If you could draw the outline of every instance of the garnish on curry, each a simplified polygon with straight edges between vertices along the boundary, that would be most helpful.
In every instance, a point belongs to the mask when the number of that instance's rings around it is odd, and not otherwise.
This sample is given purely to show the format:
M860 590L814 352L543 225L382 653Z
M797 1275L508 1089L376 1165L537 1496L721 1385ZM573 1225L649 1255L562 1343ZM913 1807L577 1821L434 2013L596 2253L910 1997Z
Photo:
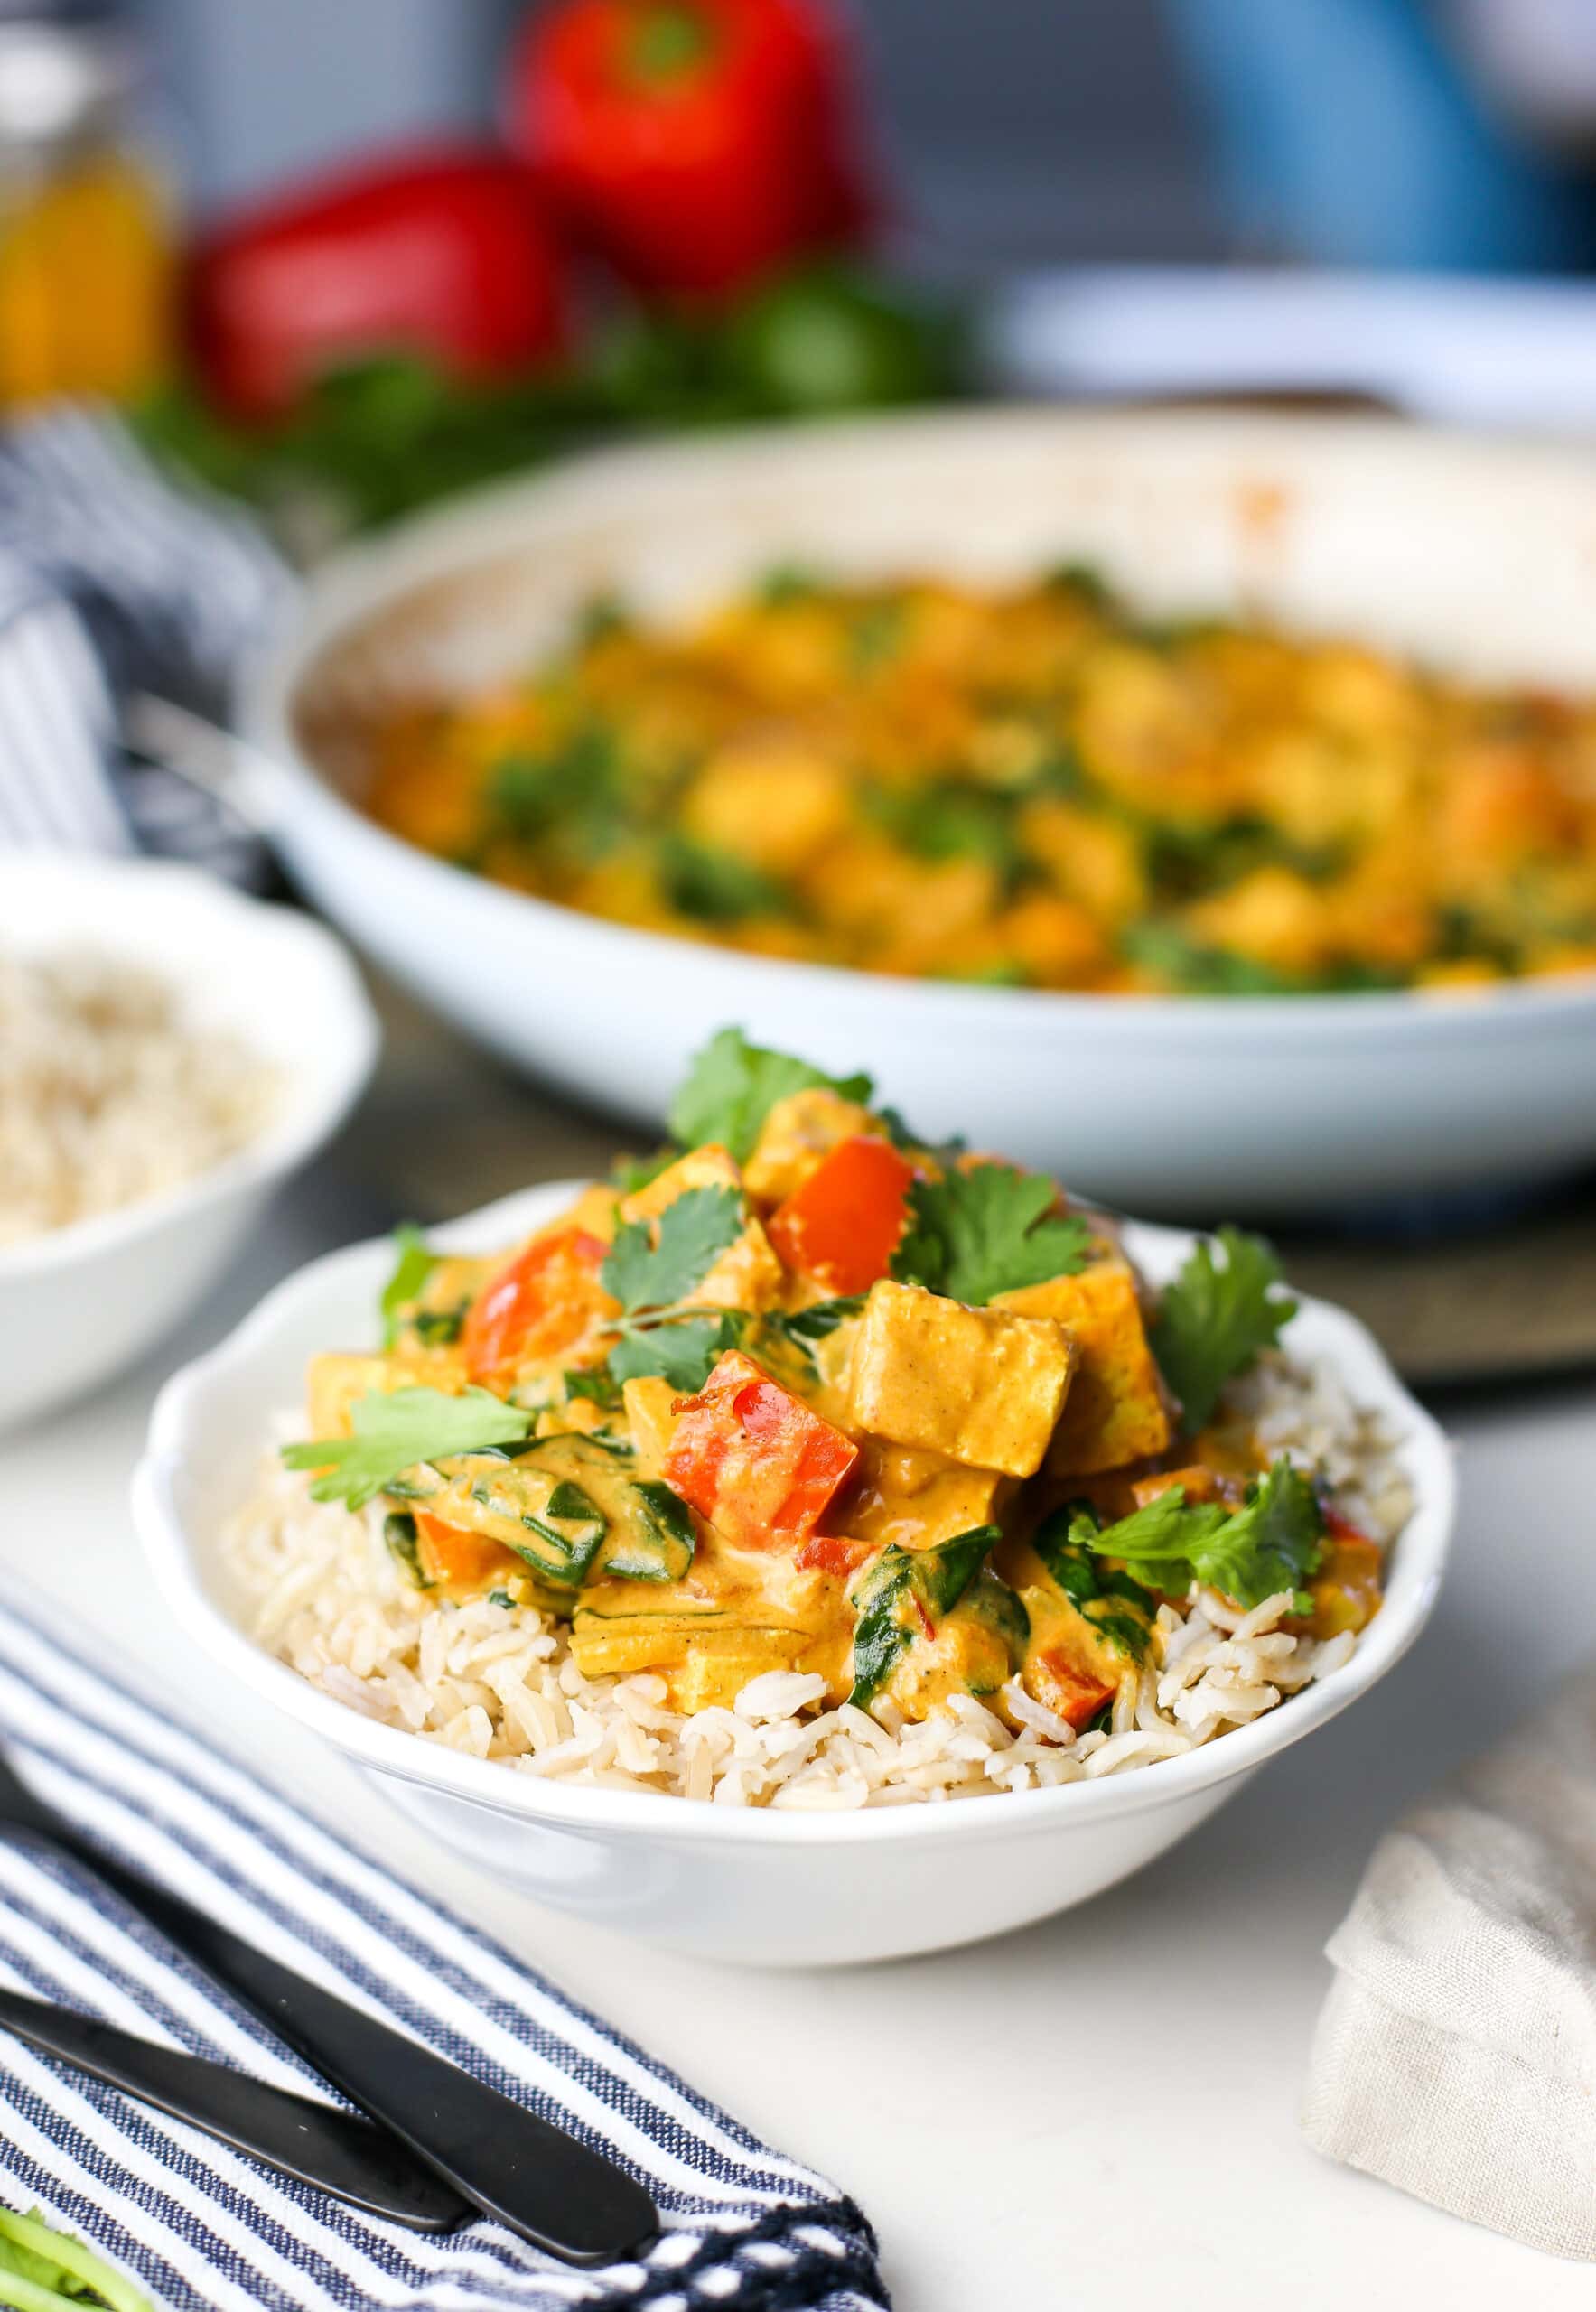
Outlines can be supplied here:
M498 694L407 710L373 732L370 812L405 838L499 882L623 923L788 957L898 974L1055 989L1255 995L1419 985L1440 990L1596 967L1596 705L1535 692L1473 688L1369 649L1223 621L1153 625L1073 566L1024 588L985 593L929 580L842 586L789 569L683 631L648 629L612 604L595 607L565 653Z
M839 1080L726 1030L700 1056L671 1113L675 1145L611 1185L592 1187L527 1242L488 1259L434 1254L407 1233L381 1305L382 1347L317 1356L310 1368L310 1440L283 1449L321 1499L384 1506L387 1544L408 1582L444 1601L490 1598L556 1617L585 1678L656 1673L678 1712L731 1703L750 1681L772 1669L818 1673L830 1698L867 1708L884 1696L913 1720L962 1692L1001 1710L1010 1683L1076 1729L1090 1726L1143 1672L1160 1606L1203 1584L1240 1610L1283 1599L1290 1627L1320 1638L1362 1628L1380 1603L1381 1554L1310 1476L1283 1457L1272 1465L1223 1397L1293 1312L1268 1246L1230 1229L1199 1248L1153 1307L1109 1221L994 1156L919 1142L861 1077Z

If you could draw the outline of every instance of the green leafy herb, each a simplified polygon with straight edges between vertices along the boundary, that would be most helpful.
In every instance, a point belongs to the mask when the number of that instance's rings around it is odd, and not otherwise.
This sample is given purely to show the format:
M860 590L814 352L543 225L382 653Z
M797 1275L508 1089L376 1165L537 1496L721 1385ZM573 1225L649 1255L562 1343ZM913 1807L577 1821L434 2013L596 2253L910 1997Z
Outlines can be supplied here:
M892 1258L892 1275L969 1304L986 1302L998 1293L1078 1272L1086 1263L1091 1232L1083 1217L1056 1214L1057 1189L1051 1180L998 1163L978 1163L966 1170L951 1170L939 1180L915 1180L910 1191L910 1221Z
M627 814L620 760L614 735L597 724L581 727L537 754L519 753L503 758L491 775L486 798L503 825L515 836L528 843L555 838L568 856L585 865L607 854L625 831Z
M544 1545L540 1549L530 1543L512 1544L538 1575L564 1586L574 1586L583 1580L609 1529L608 1517L582 1485L570 1478L557 1478L551 1486L540 1510L523 1510L518 1522ZM535 1483L540 1472L527 1473Z
M418 1297L439 1258L429 1250L422 1232L412 1224L404 1223L394 1232L398 1258L379 1299L379 1312L383 1321L383 1348L392 1349L398 1333L402 1310Z
M496 1589L489 1592L488 1603L508 1608L513 1608L516 1602L509 1593L500 1589Z
M696 1056L667 1118L674 1140L685 1148L708 1142L722 1143L740 1163L751 1154L768 1114L777 1102L801 1089L830 1088L850 1101L867 1102L873 1087L871 1077L862 1074L835 1078L801 1059L750 1043L738 1027L719 1031Z
M1232 1512L1217 1504L1186 1505L1183 1487L1172 1487L1126 1518L1102 1529L1089 1506L1078 1506L1069 1515L1066 1545L1123 1561L1132 1577L1171 1594L1182 1594L1192 1579L1208 1584L1248 1609L1285 1590L1293 1593L1296 1611L1309 1609L1302 1585L1321 1562L1323 1515L1311 1480L1283 1456L1262 1479L1254 1481L1241 1507Z
M414 1587L425 1590L434 1586L424 1571L419 1559L417 1526L414 1515L406 1512L391 1512L384 1519L384 1538L386 1545Z
M690 1566L695 1551L695 1531L690 1508L668 1486L658 1480L636 1480L627 1487L629 1515L624 1532L616 1535L605 1553L602 1571L609 1577L664 1583L682 1580Z
M1002 1538L1001 1528L990 1525L973 1529L929 1549L910 1552L891 1543L866 1570L848 1598L859 1616L854 1633L851 1702L863 1709L877 1694L917 1636L933 1635L938 1620L954 1609L975 1580L989 1550Z
M733 852L702 843L674 830L659 839L658 869L662 886L671 904L684 914L709 923L732 923L760 915L790 916L795 909L792 895L786 887Z
M1099 1562L1089 1546L1073 1534L1075 1520L1084 1514L1096 1524L1095 1515L1076 1504L1052 1514L1037 1531L1033 1545L1052 1581L1118 1650L1134 1661L1143 1660L1157 1601L1150 1590L1120 1568Z
M1238 953L1196 943L1173 925L1157 920L1129 926L1120 941L1127 958L1156 975L1176 992L1196 995L1265 997L1308 993L1313 984L1302 975L1288 974L1261 961Z
M1282 1327L1295 1313L1297 1303L1279 1290L1284 1281L1278 1259L1266 1239L1227 1226L1218 1230L1217 1239L1200 1241L1162 1296L1151 1335L1153 1352L1166 1383L1182 1405L1184 1428L1194 1432L1208 1423L1227 1383L1276 1344ZM1215 1260L1216 1249L1224 1254L1222 1266Z
M721 1256L739 1237L745 1225L742 1193L730 1186L705 1186L684 1190L658 1216L657 1236L647 1219L627 1222L620 1227L601 1271L601 1282L630 1317L642 1310L661 1310L686 1300Z
M567 1369L563 1375L565 1401L588 1400L609 1411L617 1408L621 1401L619 1382L603 1366L577 1369Z
M526 1440L533 1426L533 1415L474 1386L455 1397L423 1385L386 1392L368 1392L351 1404L351 1436L299 1442L282 1447L282 1458L292 1469L322 1469L310 1492L318 1500L343 1500L350 1509L361 1508L416 1465Z
M678 1394L692 1394L703 1388L721 1354L739 1345L743 1326L735 1312L715 1316L695 1316L660 1323L627 1334L610 1353L609 1369L616 1383L644 1377L663 1377Z
M1090 607L1104 613L1111 612L1117 607L1115 591L1095 565L1080 560L1066 560L1049 572L1042 582L1050 591L1075 594Z
M814 568L788 560L772 564L756 582L755 592L758 601L766 608L778 609L813 600L822 588L823 581Z
M863 1310L865 1295L860 1294L821 1300L794 1313L771 1313L763 1321L806 1352L812 1344L827 1337L842 1324Z
M878 787L865 790L862 799L871 816L915 855L936 862L971 857L993 867L1006 890L1012 886L1022 864L1014 798L973 781L947 778L904 790Z
M667 1144L647 1155L618 1158L611 1169L611 1180L619 1196L629 1197L639 1192L678 1160L680 1151L673 1143Z
M50 2225L36 2210L27 2216L0 2208L0 2304L16 2307L18 2312L51 2312L56 2306L81 2312L93 2306L108 2307L108 2312L154 2312L148 2297L76 2236Z

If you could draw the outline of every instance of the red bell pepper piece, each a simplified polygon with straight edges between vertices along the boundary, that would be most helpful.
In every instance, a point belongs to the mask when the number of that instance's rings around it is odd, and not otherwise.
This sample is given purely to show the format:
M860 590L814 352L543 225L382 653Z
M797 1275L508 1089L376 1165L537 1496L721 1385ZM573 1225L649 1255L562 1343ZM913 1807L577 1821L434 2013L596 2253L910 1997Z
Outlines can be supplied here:
M569 1347L602 1318L618 1313L618 1305L602 1289L598 1275L609 1248L589 1232L574 1228L536 1239L489 1282L471 1306L461 1331L460 1345L471 1378L490 1386L510 1377L521 1363L555 1355Z
M285 415L319 374L365 354L401 351L426 356L453 376L476 380L515 374L547 362L563 346L565 296L560 254L537 187L513 160L471 147L441 146L397 154L319 179L288 197L244 210L201 240L191 259L187 284L188 325L195 363L212 399L246 422Z
M767 1235L784 1264L837 1295L851 1296L863 1291L885 1274L906 1219L908 1193L915 1176L912 1165L885 1140L860 1135L840 1142L770 1218Z
M800 1545L811 1535L859 1458L853 1441L782 1387L742 1351L730 1350L722 1355L700 1393L679 1402L663 1474L667 1484L734 1545L761 1550Z
M1078 1730L1089 1723L1115 1696L1115 1687L1081 1670L1059 1650L1042 1653L1033 1664L1031 1673L1035 1698Z
M569 0L530 14L512 62L508 111L511 135L574 230L641 290L718 302L802 255L856 238L868 208L849 132L846 52L837 28L813 0Z

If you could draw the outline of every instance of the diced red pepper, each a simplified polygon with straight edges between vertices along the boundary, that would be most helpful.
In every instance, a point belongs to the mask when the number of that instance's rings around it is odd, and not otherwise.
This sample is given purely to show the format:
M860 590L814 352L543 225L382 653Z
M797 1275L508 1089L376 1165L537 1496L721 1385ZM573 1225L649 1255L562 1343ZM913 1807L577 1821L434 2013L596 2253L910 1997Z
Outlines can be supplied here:
M1088 1724L1115 1694L1115 1687L1079 1670L1061 1651L1054 1650L1040 1654L1031 1664L1029 1673L1034 1698L1078 1729Z
M691 299L724 300L808 252L855 238L867 210L850 116L849 54L840 26L813 0L564 0L532 13L512 58L507 111L510 135L574 229L642 291Z
M849 1580L873 1552L876 1544L847 1536L816 1534L812 1534L794 1552L794 1565L799 1571L818 1571L843 1580Z
M195 364L210 396L232 415L247 421L283 417L322 372L362 356L399 352L426 357L453 377L477 379L521 374L561 351L565 336L563 263L540 193L528 173L502 154L469 145L441 145L389 154L341 171L226 219L199 244L187 279L188 325Z
M461 1335L461 1347L471 1378L489 1385L511 1375L520 1364L557 1355L582 1338L596 1321L617 1312L617 1303L603 1291L598 1275L609 1248L587 1231L574 1228L537 1238L483 1288L467 1316Z
M906 1221L909 1191L915 1176L912 1165L890 1142L875 1137L857 1136L841 1142L772 1216L768 1225L769 1238L785 1265L844 1297L863 1292L885 1274Z
M447 1586L476 1587L487 1582L518 1564L514 1553L499 1543L469 1529L454 1526L422 1510L415 1512L417 1530L417 1553L426 1580Z
M699 1394L680 1401L663 1474L669 1486L736 1546L765 1550L800 1545L812 1534L858 1459L858 1450L850 1439L776 1382L742 1351L723 1353Z

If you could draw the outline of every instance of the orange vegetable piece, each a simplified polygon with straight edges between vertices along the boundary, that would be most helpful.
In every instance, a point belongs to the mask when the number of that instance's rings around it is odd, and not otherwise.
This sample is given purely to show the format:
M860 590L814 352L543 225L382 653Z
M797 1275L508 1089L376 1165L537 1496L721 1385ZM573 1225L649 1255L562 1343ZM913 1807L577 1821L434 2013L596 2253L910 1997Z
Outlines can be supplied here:
M415 1513L417 1535L417 1556L427 1581L449 1587L479 1587L518 1564L514 1552L499 1543L471 1530L455 1526L419 1509Z
M484 1287L464 1321L460 1344L471 1378L490 1386L512 1375L518 1365L539 1356L555 1356L581 1338L597 1318L616 1312L617 1305L602 1289L598 1274L609 1249L601 1238L574 1227L534 1240Z
M795 1551L794 1566L800 1571L819 1571L841 1580L849 1580L873 1552L874 1543L849 1536L813 1534Z
M766 1231L783 1264L844 1297L861 1293L887 1273L890 1259L903 1230L914 1169L890 1142L876 1137L856 1136L840 1142L772 1216Z
M1054 1649L1037 1654L1027 1665L1027 1684L1034 1698L1078 1729L1087 1725L1114 1697L1116 1686L1085 1672L1061 1650Z
M680 1400L663 1475L667 1483L733 1545L761 1550L800 1545L812 1534L859 1457L854 1442L771 1378L747 1355L733 1349L722 1356L698 1394Z

